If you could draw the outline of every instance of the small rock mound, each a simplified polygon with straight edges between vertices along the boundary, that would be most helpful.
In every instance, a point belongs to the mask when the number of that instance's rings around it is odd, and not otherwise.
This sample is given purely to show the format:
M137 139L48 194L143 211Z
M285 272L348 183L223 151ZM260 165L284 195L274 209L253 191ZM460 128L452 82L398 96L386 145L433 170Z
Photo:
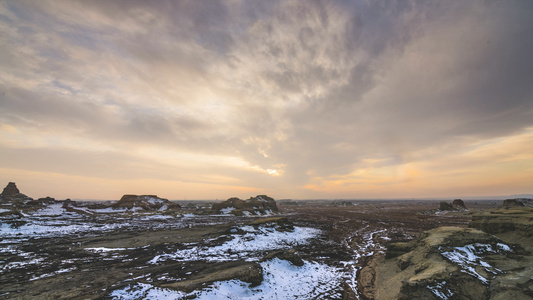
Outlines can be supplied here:
M246 200L242 200L236 197L230 198L226 201L213 204L211 210L214 213L232 214L237 216L248 215L266 215L280 212L279 211L274 199L265 195L259 195Z
M167 199L160 198L155 195L124 195L119 201L111 206L114 209L126 209L136 211L148 211L161 210L180 209L180 205L172 202Z
M254 287L260 285L263 280L263 274L261 266L257 263L253 262L247 263L232 262L220 265L216 265L211 268L211 272L207 273L201 273L189 279L162 285L165 287L182 291L189 292L206 287L206 286L218 281L235 280L239 280L250 284L250 287Z
M274 251L266 255L262 260L262 261L266 261L271 260L275 258L288 261L290 263L295 266L300 266L300 267L304 265L304 261L302 259L299 255L297 251L293 250L277 250L279 251Z

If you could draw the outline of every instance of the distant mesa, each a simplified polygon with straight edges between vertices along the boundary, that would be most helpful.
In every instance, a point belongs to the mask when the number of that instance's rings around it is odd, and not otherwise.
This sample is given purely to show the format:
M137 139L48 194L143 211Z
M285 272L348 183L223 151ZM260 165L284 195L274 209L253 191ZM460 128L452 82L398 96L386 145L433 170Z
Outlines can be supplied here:
M508 233L510 232L528 237L533 237L533 207L515 206L508 206L501 208L479 212L473 215L469 227L475 228L486 232L492 234ZM512 200L507 203L514 203Z
M228 214L232 214L236 216L257 215L266 215L279 213L279 211L275 200L272 198L265 195L259 195L246 200L242 200L238 198L234 197L222 202L216 203L212 205L211 211L215 213Z
M182 207L178 204L172 202L167 199L161 198L155 195L124 195L119 201L111 206L114 209L125 209L137 211L143 211L166 210L179 209Z
M507 199L505 200L504 201L502 207L508 207L506 208L515 207L521 207L525 206L523 202L519 201L519 199Z

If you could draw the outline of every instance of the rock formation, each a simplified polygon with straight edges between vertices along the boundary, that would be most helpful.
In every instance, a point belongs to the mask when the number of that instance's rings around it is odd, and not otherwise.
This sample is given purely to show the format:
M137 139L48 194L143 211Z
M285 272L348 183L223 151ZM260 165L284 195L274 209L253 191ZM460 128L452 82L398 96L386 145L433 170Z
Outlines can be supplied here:
M40 198L37 200L35 200L43 204L44 205L52 204L58 202L53 198L48 196L46 197Z
M228 263L212 267L212 271L210 273L197 275L190 279L180 281L173 283L162 285L165 287L182 291L189 292L205 287L205 286L217 281L238 280L248 283L253 287L260 285L263 280L263 274L261 266L255 262L239 263L241 262L228 262Z
M9 182L8 184L3 190L2 195L1 193L2 198L7 197L12 197L20 193L19 189L17 187L15 182Z
M533 286L530 279L533 274L533 266L524 268L523 261L531 261L531 256L520 247L507 244L494 236L472 228L441 227L423 233L418 239L405 243L390 244L388 255L374 269L376 276L372 291L362 291L368 295L372 295L377 299L529 299L533 292ZM366 277L363 271L359 278Z
M441 201L440 204L439 210L442 211L462 211L467 210L467 209L463 200L459 199L455 199L451 204L445 201Z
M533 236L533 207L515 207L507 207L485 211L473 215L472 220L469 226L473 228L479 229L491 234L510 233L515 233L522 236L531 237Z
M3 191L0 195L0 204L5 205L11 206L13 208L21 208L29 206L32 206L32 204L37 204L32 198L25 195L21 193L14 182L9 182L7 186L3 190Z
M242 200L236 197L230 198L226 201L213 204L211 211L215 213L229 213L233 214L237 216L246 215L262 215L274 213L278 213L279 212L278 208L274 199L265 195L259 195L246 200Z
M525 205L517 199L507 199L505 200L504 201L502 207L522 207Z
M440 206L439 210L443 211L447 211L454 210L453 206L447 202L446 201L442 201L440 202Z
M452 207L456 210L465 210L467 209L465 204L463 200L461 199L455 199L452 203Z
M166 199L160 198L155 195L124 195L119 201L111 206L114 209L123 209L143 211L165 210L176 209L180 209L180 205L172 202Z

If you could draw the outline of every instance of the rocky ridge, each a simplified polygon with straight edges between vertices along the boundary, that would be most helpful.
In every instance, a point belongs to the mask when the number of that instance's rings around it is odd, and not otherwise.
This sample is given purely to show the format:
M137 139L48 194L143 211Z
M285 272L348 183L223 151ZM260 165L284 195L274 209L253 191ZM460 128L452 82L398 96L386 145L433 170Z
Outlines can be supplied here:
M279 212L278 208L274 199L265 195L259 195L246 200L242 200L238 198L234 197L222 202L216 203L212 205L211 211L214 213L232 214L236 216L249 215L267 215Z
M158 210L181 209L180 205L172 202L167 199L161 198L155 195L124 195L119 201L111 206L114 209L125 209L137 211L151 211Z
M518 206L502 207L502 208L485 211L472 215L472 220L469 226L473 228L476 228L492 234L502 234L511 232L526 237L533 237L533 207Z
M530 253L520 246L508 243L492 235L473 228L445 227L440 227L423 233L418 239L404 243L396 243L389 245L386 257L382 258L375 268L376 278L372 289L365 291L368 298L385 299L529 299L533 293L533 285L530 278L533 274L533 267L523 268L524 261L531 261Z
M475 212L468 228L456 227L439 227L422 233L419 238L406 242L388 243L385 256L375 256L362 270L359 276L362 295L368 299L533 299L533 222L533 208L514 205L506 202L503 207Z

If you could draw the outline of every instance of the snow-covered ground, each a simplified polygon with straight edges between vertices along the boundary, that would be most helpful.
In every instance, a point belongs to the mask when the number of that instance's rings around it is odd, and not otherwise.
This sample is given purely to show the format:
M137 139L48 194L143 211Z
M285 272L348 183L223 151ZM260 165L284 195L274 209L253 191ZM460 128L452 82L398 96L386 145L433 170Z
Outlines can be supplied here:
M51 262L46 254L23 246L33 239L71 237L102 236L111 235L115 232L178 229L202 225L225 224L237 217L225 214L220 216L188 214L181 216L108 209L90 209L76 206L77 211L68 211L58 203L33 212L29 211L9 219L4 218L0 224L0 255L8 259L0 259L0 272L22 272L27 269L42 270L28 275L27 281L35 281L76 271L80 267L98 260L122 263L136 259L131 252L150 253L141 267L159 268L172 263L215 263L231 261L251 261L259 263L263 271L263 282L258 286L252 287L247 283L238 280L220 281L189 294L157 286L162 282L174 282L185 279L191 274L145 274L115 283L119 288L107 295L116 299L182 299L193 296L202 299L342 299L342 284L344 280L357 292L356 276L363 258L383 249L377 240L387 233L383 230L372 231L365 227L354 233L356 238L363 241L353 251L353 260L334 263L325 257L315 256L303 259L303 266L295 266L288 261L277 258L263 261L265 255L274 251L300 248L325 237L319 228L296 226L291 230L275 228L271 225L235 225L222 238L208 239L193 243L184 243L171 247L160 247L155 249L120 247L86 247L74 245L88 255ZM125 288L123 283L130 283Z
M244 234L232 234L229 241L217 246L210 246L205 243L171 253L165 253L155 256L149 263L153 264L167 260L192 261L217 261L240 260L254 261L258 260L257 253L260 252L284 249L289 249L299 244L305 244L310 239L320 234L320 230L314 228L300 227L295 227L293 232L281 232L272 228L264 227L255 228L251 226L241 226L238 231L244 231Z
M320 299L332 297L341 297L339 288L341 281L342 270L322 263L306 261L302 267L291 265L288 261L275 259L261 263L264 279L261 285L250 288L250 284L237 280L215 282L211 287L190 293L186 293L165 288L160 288L150 284L142 283L136 283L124 288L113 291L109 296L113 299L129 300L138 299L186 299L195 296L198 300L249 299Z

